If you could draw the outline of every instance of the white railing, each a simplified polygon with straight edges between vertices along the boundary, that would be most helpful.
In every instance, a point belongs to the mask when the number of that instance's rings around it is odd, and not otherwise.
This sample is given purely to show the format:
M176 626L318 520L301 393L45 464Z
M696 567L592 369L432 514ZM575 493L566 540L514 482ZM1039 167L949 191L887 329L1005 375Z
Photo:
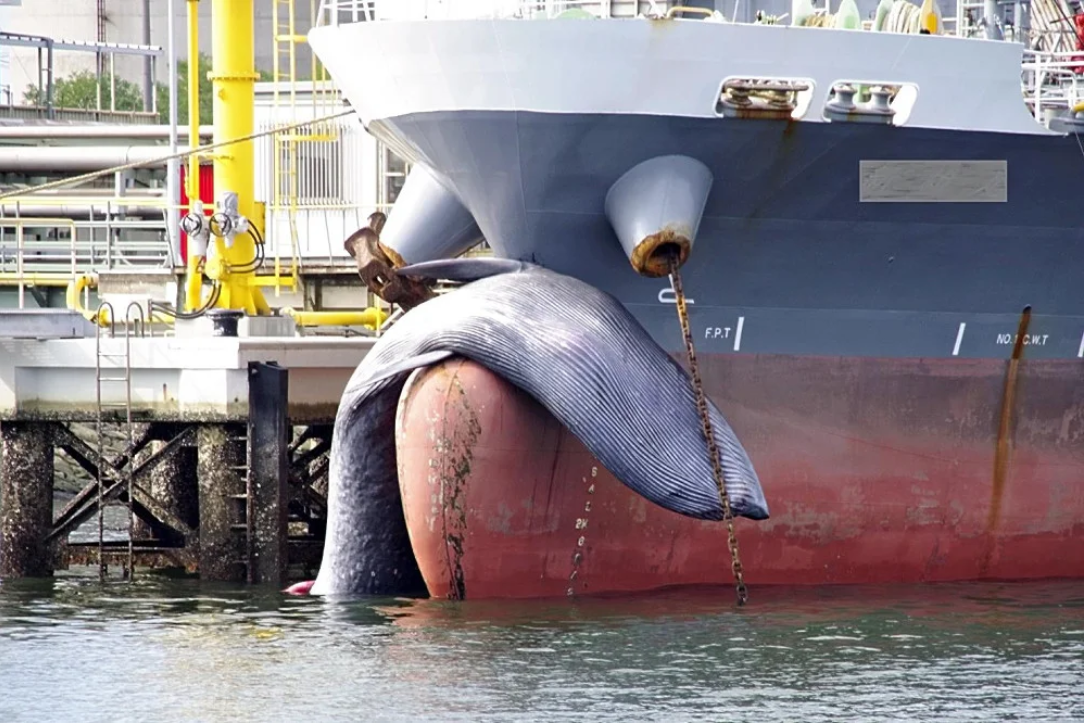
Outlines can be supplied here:
M161 199L117 196L92 198L55 196L41 197L32 195L6 199L0 207L0 272L10 272L20 260L28 269L30 264L41 271L56 267L58 261L67 262L72 255L78 265L94 264L112 268L123 266L169 266L176 261L168 239L165 219L166 205Z
M687 5L681 0L322 0L319 24L330 25L379 20L524 19L549 19L571 10L580 10L599 18L664 17L672 7ZM1073 17L1072 6L1065 0L1035 0L1030 25L1033 46L1049 51L1073 47L1073 29L1068 19ZM959 0L939 3L946 13L942 20L945 33L976 37L984 34L984 0ZM832 13L831 8L841 5L839 0L813 0L813 5L819 12ZM997 20L1008 40L1013 40L1017 23L1005 26ZM693 20L706 19L705 14L677 13L676 18ZM759 9L759 0L753 0L746 9L752 14ZM741 2L735 2L729 20L734 21ZM780 2L769 2L776 8ZM689 8L700 13L701 8ZM918 8L921 0L914 0ZM715 13L713 19L721 19Z
M530 19L553 18L568 10L582 10L600 18L619 17L633 17L641 13L664 13L672 3L667 0L322 0L320 7L319 24L332 25L378 20L438 20L495 18L502 19Z
M553 18L571 10L579 10L600 18L609 18L618 16L631 17L636 16L641 9L649 10L651 5L662 14L669 4L667 0L651 3L646 0L642 2L635 0L521 0L512 16L531 19Z
M89 201L85 198L29 197L28 201L7 199L3 211L8 214L0 218L0 286L17 287L19 308L24 308L26 291L35 287L64 286L86 273L100 270L170 268L174 267L174 253L168 241L165 218L123 218L116 213L120 209L165 209L161 201L118 197ZM10 215L13 209L17 215L25 206L39 211L32 216ZM84 218L78 220L65 216L79 207ZM55 214L43 215L50 207L57 209ZM108 209L104 214L94 210L103 205Z
M1066 110L1083 101L1083 75L1075 70L1083 66L1082 53L1025 51L1023 59L1023 88L1024 98L1038 122L1045 123L1046 110Z
M375 0L321 0L318 15L318 24L325 25L336 25L356 22L371 21L375 19Z

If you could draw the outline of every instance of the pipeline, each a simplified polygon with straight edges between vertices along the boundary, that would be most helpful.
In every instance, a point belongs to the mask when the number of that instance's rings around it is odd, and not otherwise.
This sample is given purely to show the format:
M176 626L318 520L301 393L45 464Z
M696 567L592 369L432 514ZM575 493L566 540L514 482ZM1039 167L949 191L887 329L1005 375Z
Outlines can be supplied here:
M47 124L15 126L0 126L0 139L5 140L108 139L156 140L169 140L170 127L166 125L135 124L131 125L98 125L94 124L78 125ZM212 126L199 126L199 137L210 139L213 135Z
M125 164L88 172L80 175L55 180L32 186L20 188L0 193L0 200L63 187L96 179L105 176L148 165L162 165L174 158L182 158L195 154L206 154L211 151L274 134L307 127L313 124L347 116L355 113L354 109L349 109L311 120L300 121L290 124L255 132L244 136L182 150L174 154L168 154L143 161Z
M31 226L36 217L61 217L74 220L103 220L107 215L106 203L87 201L86 203L53 205L43 204L0 204L0 218L19 218L26 222L26 226ZM155 220L161 222L166 208L159 206L126 205L120 202L109 207L108 214L115 218L121 216L146 220ZM50 221L44 221L43 226L49 225Z
M65 286L66 307L99 326L106 327L112 325L115 321L110 317L109 307L104 305L95 310L87 309L81 298L87 290L98 288L98 277L94 274L83 274L73 279L68 279L61 284L59 277L35 282L36 286ZM152 302L149 310L148 323L169 325L173 323L175 315L159 308ZM33 275L27 275L28 280Z
M23 147L0 147L0 171L93 171L121 165L131 168L150 166L164 166L169 158L160 158L162 149L152 145L60 147L31 146ZM179 148L177 153L188 153L189 148Z
M311 311L297 310L290 307L285 307L279 310L281 315L292 318L298 326L308 327L313 326L361 326L375 331L389 318L389 314L383 310L373 306L360 311Z

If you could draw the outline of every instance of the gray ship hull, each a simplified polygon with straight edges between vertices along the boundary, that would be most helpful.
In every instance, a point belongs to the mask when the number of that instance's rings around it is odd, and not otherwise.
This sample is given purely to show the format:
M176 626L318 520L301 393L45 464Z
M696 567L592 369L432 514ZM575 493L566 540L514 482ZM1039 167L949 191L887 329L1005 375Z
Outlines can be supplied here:
M1024 307L1031 307L1027 357L1038 359L1075 359L1083 354L1083 160L1080 137L977 132L839 123L811 123L626 115L464 111L413 114L370 122L370 130L413 159L436 170L472 215L498 255L530 260L581 278L618 296L668 349L682 349L667 280L640 278L632 269L603 211L606 191L629 168L656 155L683 154L704 162L715 177L691 256L682 273L693 304L692 325L699 348L709 353L754 353L909 358L1008 358ZM863 201L862 163L940 161L931 169L933 189L945 195L940 202L922 202L924 188L906 187ZM953 176L974 161L989 161L985 188L955 186Z

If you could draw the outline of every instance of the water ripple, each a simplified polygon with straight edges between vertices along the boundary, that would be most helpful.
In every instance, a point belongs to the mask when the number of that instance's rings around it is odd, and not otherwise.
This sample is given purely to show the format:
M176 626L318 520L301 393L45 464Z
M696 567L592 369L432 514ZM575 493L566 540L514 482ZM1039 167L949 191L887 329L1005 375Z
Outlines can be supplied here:
M790 590L753 589L752 605L739 611L726 590L672 592L623 598L512 603L293 598L253 588L151 579L102 587L92 578L8 582L0 586L0 717L1 721L250 721L294 720L301 717L335 721L630 721L914 721L1083 720L1083 603L1081 583Z

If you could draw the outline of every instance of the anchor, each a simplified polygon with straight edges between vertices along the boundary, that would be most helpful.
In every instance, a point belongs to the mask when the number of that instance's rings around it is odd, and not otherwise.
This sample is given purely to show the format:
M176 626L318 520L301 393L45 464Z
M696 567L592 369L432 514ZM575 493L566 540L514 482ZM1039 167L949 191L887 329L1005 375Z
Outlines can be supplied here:
M371 292L390 304L396 304L406 311L434 297L433 291L425 281L400 276L394 270L405 265L394 251L390 253L380 242L380 234L386 220L386 215L378 210L368 217L368 223L349 236L344 242L344 248L356 262L360 278Z

